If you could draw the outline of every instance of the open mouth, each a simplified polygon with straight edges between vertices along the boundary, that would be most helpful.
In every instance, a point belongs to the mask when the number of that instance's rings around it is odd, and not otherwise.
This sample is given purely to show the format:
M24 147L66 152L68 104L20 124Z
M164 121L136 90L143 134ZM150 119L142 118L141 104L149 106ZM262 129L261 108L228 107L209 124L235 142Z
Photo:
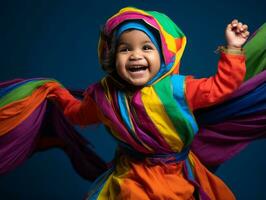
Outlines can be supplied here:
M131 72L135 72L144 71L149 68L146 66L132 66L127 69Z

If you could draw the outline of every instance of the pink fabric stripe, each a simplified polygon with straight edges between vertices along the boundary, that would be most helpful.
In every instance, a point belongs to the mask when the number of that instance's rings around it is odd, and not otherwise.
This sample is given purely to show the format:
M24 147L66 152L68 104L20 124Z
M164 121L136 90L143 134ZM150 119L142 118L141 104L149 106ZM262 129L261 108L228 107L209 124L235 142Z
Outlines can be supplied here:
M117 131L116 132L120 134L121 135L119 135L122 141L125 142L131 146L135 149L141 152L145 153L149 153L148 150L139 144L135 142L135 141L127 130L125 126L121 123L121 120L118 113L114 112L114 111L111 104L108 101L105 96L103 89L100 84L97 84L93 86L95 87L90 87L90 90L93 91L97 91L96 98L93 99L96 99L97 103L105 115L105 119L106 118L111 121L112 121L113 126L112 128ZM88 90L89 94L91 93Z
M133 12L125 12L121 14L120 15L110 19L106 24L105 30L108 35L121 23L125 21L124 19L140 19L144 20L158 30L160 30L159 26L155 19L151 16L144 15ZM164 36L163 37L161 33L160 36L162 41L162 45L163 53L166 64L168 64L171 62L171 58L173 55L168 49L166 44Z

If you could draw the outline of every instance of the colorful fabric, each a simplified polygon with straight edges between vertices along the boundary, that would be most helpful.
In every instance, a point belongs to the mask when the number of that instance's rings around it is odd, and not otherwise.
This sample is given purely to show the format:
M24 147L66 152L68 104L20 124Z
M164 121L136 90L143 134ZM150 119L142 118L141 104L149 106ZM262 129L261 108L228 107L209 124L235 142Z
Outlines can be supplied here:
M245 148L248 144L256 139L263 139L266 135L266 97L265 93L266 89L266 71L263 71L246 82L223 103L209 108L208 109L198 110L195 114L197 121L200 125L200 128L198 133L193 141L192 148L193 151L205 165L215 167L223 163L231 158Z
M98 177L92 186L87 198L100 200L113 199L236 199L229 188L202 164L198 157L208 166L217 166L240 151L251 141L265 137L265 89L265 72L251 73L250 79L235 92L222 98L225 102L217 101L221 104L202 110L198 110L194 115L187 99L186 77L178 74L180 59L185 47L186 39L181 30L166 16L160 13L128 7L123 9L108 20L104 28L105 36L100 38L99 45L99 57L100 61L106 54L108 50L107 39L117 27L126 20L142 20L160 33L161 44L165 65L161 66L160 71L153 81L146 86L132 94L127 91L111 76L107 76L98 83L91 86L83 93L85 96L82 102L76 99L56 81L42 78L36 79L8 81L0 84L0 173L4 173L16 167L35 151L53 147L61 147L70 157L73 165L80 175L92 181ZM102 122L116 139L119 145L114 161L106 172L99 176L103 171L107 169L107 165L93 152L84 138L80 136L64 117L63 113L72 122L83 125ZM223 55L220 59L226 59L230 65L234 66L234 59L242 68L243 56L229 56ZM255 64L263 67L258 69L263 70L264 55L248 66L248 70ZM60 104L63 114L52 102L47 102L46 97L52 98ZM261 38L261 32L264 28L259 30L247 46ZM247 51L247 57L254 52L259 51L255 47ZM238 82L245 78L240 76L238 80L230 80ZM75 93L80 96L82 91ZM227 65L221 64L221 69Z
M113 171L107 176L103 177L88 196L88 199L158 199L162 198L181 199L193 199L197 197L204 199L234 199L233 195L223 182L213 175L208 175L207 169L202 165L192 153L188 153L185 157L182 156L190 146L194 137L198 130L197 124L186 99L186 77L177 74L173 74L173 71L178 72L179 62L185 46L185 35L166 16L160 13L145 11L133 8L124 8L108 20L104 27L104 33L105 37L100 37L99 48L99 58L102 59L109 50L108 40L105 38L111 38L113 33L119 25L129 20L142 20L148 25L150 25L160 33L162 50L165 65L161 65L160 71L149 84L132 94L123 87L120 87L119 82L113 76L108 76L99 83L92 86L87 90L87 94L94 99L101 111L100 119L108 128L111 133L117 140L121 147L115 161ZM244 72L240 77L230 82L237 86L244 77ZM234 57L240 63L244 60L244 56L232 56L231 64ZM178 185L183 187L169 189L163 185ZM166 172L167 168L171 169L171 162L176 170ZM156 180L160 180L156 186L154 182ZM215 183L211 187L209 182ZM173 176L170 180L167 176ZM228 74L232 74L232 69ZM229 88L229 93L232 89L233 88ZM243 67L243 61L241 67Z
M122 9L116 14L110 18L109 18L104 27L104 36L101 36L99 41L98 50L99 60L102 60L108 52L108 42L105 38L111 36L113 30L119 25L126 20L143 20L144 22L160 32L160 37L162 50L165 66L161 67L160 71L154 78L152 83L158 82L160 80L172 73L178 73L179 71L180 60L184 50L186 43L186 38L184 34L176 24L164 14L154 11L146 11L131 7L127 7Z
M104 115L101 119L106 125L117 139L125 143L137 151L146 154L158 153L161 154L172 152L180 152L191 143L192 139L198 128L193 116L188 107L184 99L184 85L185 77L180 75L175 75L171 77L169 76L150 87L146 87L135 93L132 97L128 97L122 90L117 90L109 77L102 80L101 84L96 84L88 89L88 94L94 98ZM173 86L175 89L174 94L172 88ZM103 94L108 94L108 98ZM177 84L173 84L174 80Z
M266 69L266 36L265 38L266 32L266 23L264 23L250 38L248 42L244 45L244 48L246 52L247 57L247 61L246 66L247 64L247 70L245 80L247 80L261 72Z
M74 167L78 173L89 180L93 180L107 168L103 160L96 155L88 145L88 143L66 120L56 106L52 106L51 103L47 103L46 97L56 88L61 88L61 85L56 81L49 79L38 78L26 80L19 79L12 81L5 82L0 84L0 123L0 174L6 173L15 168L32 155L36 151L54 147L59 147L68 154Z

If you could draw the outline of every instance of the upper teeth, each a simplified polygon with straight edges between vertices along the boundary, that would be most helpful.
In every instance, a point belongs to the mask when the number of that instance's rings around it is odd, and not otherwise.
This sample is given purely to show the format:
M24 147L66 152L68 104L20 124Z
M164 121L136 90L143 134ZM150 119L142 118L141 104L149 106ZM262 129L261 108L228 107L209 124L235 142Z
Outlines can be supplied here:
M135 69L144 67L146 66L132 66L129 68L134 68Z

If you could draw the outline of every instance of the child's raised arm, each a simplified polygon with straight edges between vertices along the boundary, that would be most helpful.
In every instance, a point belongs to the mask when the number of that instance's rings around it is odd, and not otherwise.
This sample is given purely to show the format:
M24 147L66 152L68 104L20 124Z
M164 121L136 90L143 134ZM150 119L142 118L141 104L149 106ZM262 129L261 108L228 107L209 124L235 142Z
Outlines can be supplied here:
M189 104L192 110L200 108L209 106L220 102L226 98L230 94L240 86L244 79L246 70L245 61L245 56L243 51L242 46L246 41L250 33L247 30L248 26L242 23L237 20L233 20L227 27L225 31L225 35L227 43L225 47L220 48L221 56L218 65L218 69L217 74L209 78L196 79L192 77L186 77L186 96Z

